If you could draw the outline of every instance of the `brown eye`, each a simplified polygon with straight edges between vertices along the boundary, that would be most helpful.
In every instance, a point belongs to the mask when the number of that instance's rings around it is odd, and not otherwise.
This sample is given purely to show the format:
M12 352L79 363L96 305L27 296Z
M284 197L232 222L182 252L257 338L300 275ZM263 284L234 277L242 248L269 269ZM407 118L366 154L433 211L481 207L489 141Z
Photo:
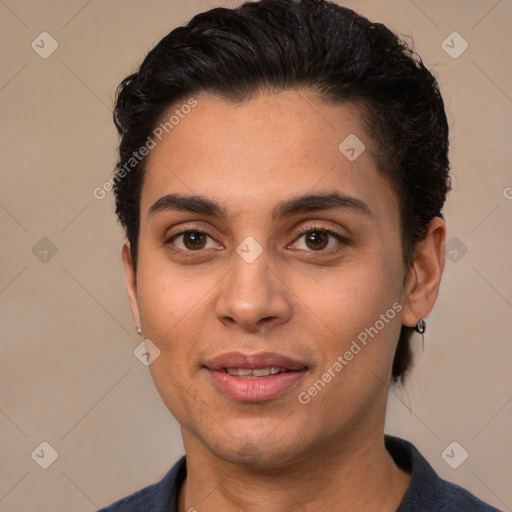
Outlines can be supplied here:
M302 231L302 233L293 244L294 248L308 251L319 252L329 252L341 248L346 242L346 238L334 231L323 228L315 228L313 227Z
M184 244L187 248L192 250L196 249L200 249L204 247L205 243L206 237L204 233L196 232L186 232L183 236L183 240Z
M206 248L208 238L212 238L208 234L197 230L187 230L176 234L169 239L166 243L174 245L179 249L186 251L197 251ZM215 243L212 244L211 249L216 247Z
M312 249L317 250L325 248L327 245L329 240L329 236L326 232L316 231L305 234L305 240L307 245Z

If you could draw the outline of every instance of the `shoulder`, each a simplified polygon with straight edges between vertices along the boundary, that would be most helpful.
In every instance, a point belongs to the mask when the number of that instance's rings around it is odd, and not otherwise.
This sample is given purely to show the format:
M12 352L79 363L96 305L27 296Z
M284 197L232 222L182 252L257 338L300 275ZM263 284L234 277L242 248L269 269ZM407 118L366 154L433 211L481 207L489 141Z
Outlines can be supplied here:
M149 511L152 503L154 500L155 495L161 483L157 483L146 487L132 494L118 500L105 507L101 508L98 512L136 512Z
M177 508L177 502L180 488L186 476L186 462L185 455L179 459L165 475L160 482L149 485L98 510L97 512L174 512Z
M480 512L495 512L500 510L482 501L465 489L453 483L440 479L443 487L444 501L443 505L439 509L440 512L447 512L455 510L460 510Z
M413 512L417 511L428 512L447 512L457 510L463 510L467 512L500 512L496 508L482 501L465 489L457 485L442 479L438 476L430 465L412 443L396 437L385 435L385 442L386 447L398 466L411 473L411 480L409 488L397 512Z

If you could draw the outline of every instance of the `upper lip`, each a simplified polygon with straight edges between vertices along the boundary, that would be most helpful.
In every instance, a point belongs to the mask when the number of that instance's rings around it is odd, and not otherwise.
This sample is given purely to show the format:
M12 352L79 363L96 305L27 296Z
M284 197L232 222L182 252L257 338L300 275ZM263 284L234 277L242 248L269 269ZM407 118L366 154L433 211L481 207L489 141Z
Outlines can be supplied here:
M246 354L239 352L230 352L221 354L210 359L205 362L205 366L212 370L222 370L228 368L250 369L267 368L272 367L290 370L301 370L307 368L305 364L299 361L284 355L268 352L264 352L253 354Z

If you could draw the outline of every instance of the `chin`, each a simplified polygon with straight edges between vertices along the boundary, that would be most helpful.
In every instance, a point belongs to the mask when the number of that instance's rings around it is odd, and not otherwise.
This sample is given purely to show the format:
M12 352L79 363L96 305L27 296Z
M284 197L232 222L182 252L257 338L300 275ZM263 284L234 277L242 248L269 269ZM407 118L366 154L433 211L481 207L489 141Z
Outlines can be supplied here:
M279 436L273 436L266 430L259 435L252 430L251 435L240 435L240 429L237 435L230 436L228 439L224 438L215 442L208 442L207 439L203 441L213 454L229 463L263 469L275 469L286 467L294 457L298 448L296 444L290 442L290 435L283 438Z

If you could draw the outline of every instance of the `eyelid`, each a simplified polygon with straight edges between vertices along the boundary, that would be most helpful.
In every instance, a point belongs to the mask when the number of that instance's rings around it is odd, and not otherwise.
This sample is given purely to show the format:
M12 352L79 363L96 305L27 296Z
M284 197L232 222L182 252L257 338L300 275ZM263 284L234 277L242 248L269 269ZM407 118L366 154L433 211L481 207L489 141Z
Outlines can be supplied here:
M317 251L311 250L306 252L329 253L335 251L338 246L348 243L348 237L340 233L327 225L323 225L320 223L314 223L314 224L302 226L295 231L294 237L291 243L287 245L287 247L296 243L301 236L307 233L315 231L324 231L335 238L340 242L337 246L326 251ZM187 225L172 235L165 237L163 245L165 246L171 244L174 239L191 231L203 234L215 241L218 245L220 243L205 230L196 225ZM198 249L197 251L180 249L181 248L175 248L176 251L187 253L197 253L204 252L204 249Z
M321 223L313 223L315 224L307 225L303 226L296 231L296 237L294 241L303 234L314 231L324 231L329 234L333 235L337 238L342 241L348 241L348 236L343 235L331 227L326 225L322 225Z
M349 243L349 238L330 227L317 222L313 224L303 226L297 230L296 235L293 241L290 245L294 245L304 234L317 231L323 231L332 237L336 239L339 243L334 247L330 249L326 250L321 250L317 251L313 250L307 250L304 252L312 253L327 254L333 254Z
M164 246L171 244L174 239L189 232L196 232L205 235L213 240L218 243L211 234L206 231L202 228L197 225L187 225L181 229L177 232L169 236L165 236L163 243L163 247ZM202 252L201 250L195 251L185 251L182 249L176 248L177 251L187 252L191 253L196 252Z

